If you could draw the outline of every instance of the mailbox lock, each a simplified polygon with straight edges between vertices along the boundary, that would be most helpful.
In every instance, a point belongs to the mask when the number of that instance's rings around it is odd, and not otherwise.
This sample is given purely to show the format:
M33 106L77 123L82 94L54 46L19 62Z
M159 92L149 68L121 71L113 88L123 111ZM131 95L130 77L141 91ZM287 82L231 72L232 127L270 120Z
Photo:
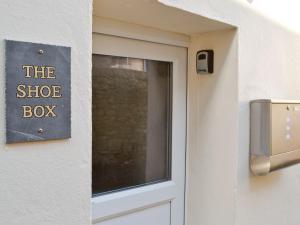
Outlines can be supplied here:
M202 51L198 51L196 57L196 69L198 74L212 74L214 70L214 51L212 50L200 50Z

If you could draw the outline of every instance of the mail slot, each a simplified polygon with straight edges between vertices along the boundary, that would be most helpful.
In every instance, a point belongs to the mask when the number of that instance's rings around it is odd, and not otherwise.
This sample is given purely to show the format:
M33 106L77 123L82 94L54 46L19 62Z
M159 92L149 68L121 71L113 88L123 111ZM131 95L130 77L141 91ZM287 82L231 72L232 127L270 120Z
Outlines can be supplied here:
M292 165L300 162L300 101L288 101L267 99L263 100L255 100L250 103L251 112L250 151L250 167L254 175L265 175L272 171Z

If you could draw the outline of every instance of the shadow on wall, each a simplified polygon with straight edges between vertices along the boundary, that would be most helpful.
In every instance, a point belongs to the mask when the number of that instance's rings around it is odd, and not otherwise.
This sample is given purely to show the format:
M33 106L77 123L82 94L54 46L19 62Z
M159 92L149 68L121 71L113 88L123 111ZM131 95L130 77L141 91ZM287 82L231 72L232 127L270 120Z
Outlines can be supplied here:
M236 160L237 145L236 138L238 135L238 125L237 121L238 115L238 56L238 38L237 29L230 29L221 31L205 33L192 37L189 55L189 68L194 70L189 73L189 108L188 161L187 165L188 181L188 207L187 212L188 224L221 224L234 224L233 216L230 216L235 208L234 197L236 170ZM215 63L214 73L210 75L197 75L195 69L195 58L196 52L203 49L213 49L215 52Z
M251 171L250 168L250 142L249 138L250 127L249 123L250 119L250 113L249 115L250 108L249 101L240 101L239 104L239 125L242 127L247 127L247 129L241 130L240 128L239 133L240 143L248 143L248 148L244 148L241 144L240 147L240 151L238 152L245 154L245 157L241 158L240 156L239 161L240 165L239 171L243 169L244 169L244 176L239 178L243 180L243 182L247 182L250 181L249 184L249 189L255 193L257 191L265 189L268 187L271 187L275 185L275 183L278 183L280 179L281 175L280 173L276 172L272 173L267 176L254 176ZM247 152L243 150L247 149ZM248 133L247 131L248 129L249 131ZM241 164L242 166L243 168L241 168ZM245 169L244 168L247 168L247 170Z
M237 178L237 217L236 224L249 225L255 224L258 225L268 224L279 225L283 224L296 225L300 224L300 220L298 207L300 202L299 189L300 165L296 165L285 169L273 172L266 176L260 177L256 177L252 175L249 169L250 129L250 110L249 101L256 99L264 99L268 98L283 99L300 99L300 76L299 78L300 70L299 62L300 56L300 37L296 30L293 30L260 12L251 9L248 16L251 20L246 21L241 28L242 32L239 33L240 41L239 51L240 55L239 88L239 144ZM254 5L259 1L254 1L252 5Z
M268 178L262 179L254 177L249 169L250 133L250 108L249 101L256 99L265 99L269 98L280 99L300 99L300 85L299 87L300 78L298 75L300 72L299 62L300 54L300 38L299 33L295 32L284 26L257 12L252 11L251 17L252 19L247 26L247 30L254 30L257 32L250 36L245 32L240 33L241 44L239 48L240 52L248 52L240 57L239 92L239 134L238 179L240 185L245 185L245 188L255 190L259 189L264 184L269 187L272 186L282 178L280 171L275 171L268 176ZM295 165L289 169L294 171ZM252 49L258 49L254 52ZM258 52L261 54L256 54Z

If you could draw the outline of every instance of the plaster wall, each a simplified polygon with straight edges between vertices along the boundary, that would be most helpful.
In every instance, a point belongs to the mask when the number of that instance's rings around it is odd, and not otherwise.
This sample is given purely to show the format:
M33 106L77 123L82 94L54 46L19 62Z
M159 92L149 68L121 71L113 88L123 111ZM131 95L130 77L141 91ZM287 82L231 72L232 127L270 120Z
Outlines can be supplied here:
M91 68L92 2L80 0L66 0L62 1L56 0L32 0L28 1L18 0L0 2L0 87L0 192L0 225L18 225L22 224L35 225L90 225L91 168ZM5 145L5 108L4 99L5 87L4 82L5 78L4 67L4 39L8 39L69 46L72 48L71 54L72 104L72 138L68 140L62 140L34 143L28 143Z
M186 212L187 224L228 224L234 224L235 220L236 171L237 151L238 118L237 59L237 37L235 29L225 30L226 31L211 32L192 37L189 53L188 92L188 128L187 167L187 204ZM198 75L195 70L196 66L196 62L195 58L197 51L204 49L213 49L215 54L214 73L210 75Z
M299 61L300 55L300 38L299 31L295 27L297 17L289 21L283 16L289 14L289 9L300 7L297 1L268 2L239 0L235 1L211 0L160 0L162 3L190 11L209 18L236 25L238 34L238 55L236 59L238 71L237 84L237 109L231 100L222 96L220 92L226 96L233 92L232 85L222 86L213 90L207 87L212 82L220 83L217 78L195 78L193 71L189 73L191 83L189 95L190 135L188 166L188 199L187 203L188 209L187 215L189 225L196 225L200 224L213 225L217 224L258 225L270 224L275 225L295 225L300 223L299 209L300 171L300 166L298 165L273 173L265 177L255 177L250 174L249 169L249 101L258 98L300 99L299 73L300 69ZM205 97L213 105L223 99L232 109L226 108L226 112L212 110L202 108L206 106L202 102ZM198 45L191 45L192 54L200 47L209 45L211 39L205 40L200 38ZM217 77L225 77L225 71L220 71ZM230 117L227 113L237 117L227 124ZM237 125L238 129L235 138L231 136ZM225 143L226 138L222 135L228 136L228 141L232 141L231 145ZM226 121L221 122L219 118L220 113ZM206 115L202 113L206 111L212 115ZM236 144L236 152L232 147ZM193 64L188 69L193 70ZM278 14L278 7L281 4L280 10ZM266 13L266 5L269 5ZM277 7L271 7L275 3Z
M249 101L253 99L265 98L286 99L300 99L299 75L300 71L300 66L298 62L300 58L300 34L254 13L250 23L240 28L240 55L239 92L239 134L238 138L239 145L237 179L238 184L237 201L237 213L236 224L247 225L253 224L260 225L270 224L275 225L296 225L300 224L299 208L300 204L300 164L270 174L266 177L255 177L250 174L248 169L249 165Z
M0 224L61 225L81 225L90 224L91 144L91 60L91 1L75 0L34 0L28 1L14 0L0 2L0 69L1 73L0 80L1 89L0 102L0 199ZM238 0L158 0L164 4L186 10L208 18L237 26L238 35L233 31L226 31L193 36L190 49L189 80L189 134L190 138L188 157L187 217L189 225L203 224L208 225L222 224L253 225L295 225L300 223L299 208L300 173L299 165L274 173L266 177L253 177L249 172L249 100L260 98L300 99L299 73L300 67L297 62L300 56L300 35L292 27L288 27L266 15L254 1ZM9 39L72 46L72 139L39 143L5 145L4 66L4 39ZM195 74L193 60L196 50L203 47L215 48L220 55L216 56L217 69L215 75L210 77L200 77ZM297 7L297 1L288 1L289 7ZM238 73L231 73L238 69Z

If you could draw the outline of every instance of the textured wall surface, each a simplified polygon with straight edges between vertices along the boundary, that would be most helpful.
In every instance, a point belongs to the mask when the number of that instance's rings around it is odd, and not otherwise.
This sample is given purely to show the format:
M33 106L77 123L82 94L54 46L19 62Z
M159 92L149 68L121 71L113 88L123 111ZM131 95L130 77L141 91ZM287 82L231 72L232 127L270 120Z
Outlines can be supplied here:
M296 165L287 169L275 172L265 177L253 177L249 171L249 101L257 98L300 99L300 66L298 62L300 58L299 12L299 3L293 0L283 1L233 0L229 1L217 0L160 0L160 2L192 12L206 17L237 26L237 39L238 57L232 59L231 63L238 63L238 90L237 95L238 105L236 109L238 113L233 124L227 124L227 130L220 134L212 133L209 138L215 137L216 143L225 136L231 137L232 132L236 131L236 123L238 123L238 131L234 139L237 147L233 150L231 145L218 146L215 142L208 146L204 145L207 141L191 142L193 146L190 150L188 173L188 206L192 206L188 212L188 225L197 225L201 224L210 225L220 224L253 225L263 225L267 224L278 225L300 225L299 207L300 203L300 165ZM224 102L231 102L227 97L232 90L232 86L228 84L214 89L209 89L201 95L209 98L207 104L214 103L217 98L222 98L217 94L224 88ZM203 133L198 132L194 140L203 140L202 136L211 131L218 125L218 113L214 118L202 117L203 123L211 123ZM190 130L200 129L205 125L193 122L198 118L192 118ZM194 89L206 88L214 78L203 87L200 80ZM190 105L189 111L194 112L200 105ZM212 209L224 206L221 215ZM195 47L206 46L210 44L209 39ZM227 39L220 33L220 41ZM219 111L225 118L230 115L225 115L223 111ZM214 85L221 84L217 78ZM201 168L198 164L203 164L202 170L195 170ZM236 184L228 189L228 184ZM216 193L224 193L220 197ZM189 67L191 72L195 68ZM225 76L223 72L219 76ZM195 125L201 126L195 129ZM197 79L193 77L189 79Z
M189 113L188 146L187 154L188 158L187 169L187 224L220 224L220 220L224 224L229 225L234 224L235 207L236 165L237 158L236 153L237 147L236 143L238 123L237 122L238 115L237 110L238 106L237 73L237 39L235 30L228 30L224 31L212 32L192 37L189 55L189 72L188 109ZM197 75L196 70L190 68L196 68L194 57L199 49L214 49L214 73L210 75Z
M7 225L86 225L90 223L91 145L91 21L91 1L77 0L33 0L29 1L12 0L0 2L0 72L0 185L0 224ZM253 177L249 172L249 101L256 98L300 99L299 73L300 43L299 32L281 24L264 15L264 10L259 10L258 0L234 0L230 1L218 0L161 0L159 1L206 17L238 26L237 37L232 37L225 32L218 35L211 34L197 37L191 45L191 53L201 47L211 47L205 43L213 43L205 37L211 36L211 41L221 41L215 49L230 49L230 40L234 40L234 48L238 49L238 56L234 56L234 51L230 53L230 62L220 61L220 67L231 68L230 63L237 63L238 77L232 77L228 70L221 71L214 78L196 78L194 72L189 73L193 85L190 91L195 95L190 100L189 111L200 112L201 119L195 114L189 122L191 131L195 131L188 161L188 180L193 186L188 187L188 203L190 208L187 212L189 225L213 225L217 224L236 225L296 225L300 224L299 209L300 174L299 165L274 173L266 177ZM4 88L4 39L9 39L72 46L72 139L39 143L5 145ZM290 1L281 7L280 13L290 14L283 6L288 5L293 8L299 7L297 1ZM233 97L236 90L237 106ZM221 105L226 109L226 115L223 113ZM189 70L194 71L192 63ZM237 89L232 82L237 82ZM206 115L204 108L208 106ZM273 7L270 2L270 12ZM198 101L204 103L198 106ZM223 39L226 44L222 47Z
M91 58L91 6L92 2L83 0L66 0L62 1L56 0L32 0L28 1L18 0L0 2L0 88L0 193L0 224L7 225L86 225L90 224L91 168ZM72 138L67 140L48 141L46 142L5 145L5 137L4 72L4 39L8 39L42 43L68 46L72 48L71 54L72 120Z

